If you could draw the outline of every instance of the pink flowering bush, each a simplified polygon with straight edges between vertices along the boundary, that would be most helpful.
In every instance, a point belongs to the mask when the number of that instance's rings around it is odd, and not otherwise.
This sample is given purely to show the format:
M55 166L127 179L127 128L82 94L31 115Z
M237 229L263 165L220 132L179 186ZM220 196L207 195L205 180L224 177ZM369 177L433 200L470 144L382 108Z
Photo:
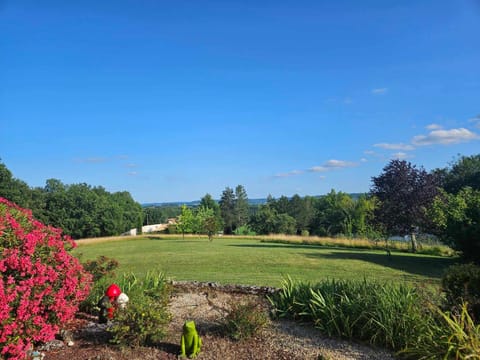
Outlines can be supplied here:
M0 357L11 359L23 359L33 343L51 341L59 331L59 325L73 318L80 302L88 296L92 276L87 273L77 259L67 252L76 246L72 239L62 234L60 229L46 226L33 218L30 211L21 208L0 196Z

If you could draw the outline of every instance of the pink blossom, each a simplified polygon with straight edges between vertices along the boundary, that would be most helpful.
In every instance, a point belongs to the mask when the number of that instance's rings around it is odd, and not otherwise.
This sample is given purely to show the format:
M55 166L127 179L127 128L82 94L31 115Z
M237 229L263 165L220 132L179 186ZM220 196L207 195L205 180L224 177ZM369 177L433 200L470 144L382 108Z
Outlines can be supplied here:
M0 197L0 249L4 249L0 254L0 318L0 343L1 355L14 360L23 359L32 342L52 340L59 329L59 324L70 320L78 309L78 305L88 294L91 280L91 276L85 272L78 260L68 253L67 250L76 246L71 238L62 235L61 230L43 224L33 218L31 212L21 208L5 199Z

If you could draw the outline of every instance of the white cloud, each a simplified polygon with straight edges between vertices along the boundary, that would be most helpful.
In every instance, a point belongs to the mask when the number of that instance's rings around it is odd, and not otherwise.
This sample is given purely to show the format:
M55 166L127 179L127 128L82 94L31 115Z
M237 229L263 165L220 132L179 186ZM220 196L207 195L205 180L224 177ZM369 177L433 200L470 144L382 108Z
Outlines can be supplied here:
M339 168L352 167L357 165L356 163L352 162L345 161L332 159L332 160L327 161L324 165L325 167L330 168Z
M329 160L320 166L313 166L312 168L308 169L308 171L313 172L324 172L342 168L354 167L358 165L358 163L332 159L333 160Z
M397 143L377 143L379 144L374 144L374 147L378 147L384 149L391 150L395 150L410 151L415 149L414 146L410 145L411 144Z
M321 173L331 171L336 169L340 169L345 168L358 166L358 163L332 159L327 161L323 164L319 166L314 166L306 170L294 170L289 172L276 174L272 177L279 178L285 178L302 174L306 172L317 172ZM320 176L321 179L325 178L325 176ZM365 158L364 161L368 161Z
M286 173L282 173L274 175L274 177L281 178L289 177L302 174L304 172L300 170L294 170Z
M371 93L375 95L383 95L387 93L388 89L389 88L376 88L371 90Z
M130 176L137 176L138 174L138 172L134 171L130 172L127 174Z
M361 157L360 162L368 162L368 159L364 158L362 158Z
M438 130L444 128L440 125L436 124L430 124L426 126L426 129L431 130Z
M480 129L480 114L478 115L473 118L469 119L469 122L474 123L474 125L475 127Z
M391 155L391 157L395 159L405 159L413 157L413 155L403 152L398 152Z
M88 158L79 158L75 160L76 162L83 163L92 163L90 164L104 163L108 161L108 158L102 157L90 157Z
M308 170L311 172L324 172L328 171L328 168L327 168L323 166L314 166Z
M467 142L479 139L479 135L467 129L463 128L456 128L458 129L442 130L434 130L426 135L420 135L414 136L412 140L412 144L419 146L432 145L439 144L443 145L447 145Z

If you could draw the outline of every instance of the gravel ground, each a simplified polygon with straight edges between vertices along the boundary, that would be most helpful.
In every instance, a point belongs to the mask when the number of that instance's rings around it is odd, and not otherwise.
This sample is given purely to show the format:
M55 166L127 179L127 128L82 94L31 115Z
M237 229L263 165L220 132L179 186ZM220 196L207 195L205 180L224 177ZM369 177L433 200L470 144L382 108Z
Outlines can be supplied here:
M381 349L376 349L360 344L323 337L315 328L290 321L271 321L262 332L255 337L246 341L237 342L223 336L220 330L219 321L227 314L231 301L243 301L250 299L260 302L267 310L268 306L264 293L271 290L267 288L254 288L224 287L215 285L176 283L170 302L170 309L173 318L169 326L167 337L157 347L126 349L122 349L108 344L108 333L91 318L87 315L75 320L70 326L74 342L73 346L65 346L47 351L41 350L45 355L44 360L59 360L63 359L92 360L176 359L180 349L179 344L183 323L187 320L194 320L203 342L202 350L198 358L199 360L260 359L284 360L323 359L348 360L352 359L385 360L394 359L393 355Z

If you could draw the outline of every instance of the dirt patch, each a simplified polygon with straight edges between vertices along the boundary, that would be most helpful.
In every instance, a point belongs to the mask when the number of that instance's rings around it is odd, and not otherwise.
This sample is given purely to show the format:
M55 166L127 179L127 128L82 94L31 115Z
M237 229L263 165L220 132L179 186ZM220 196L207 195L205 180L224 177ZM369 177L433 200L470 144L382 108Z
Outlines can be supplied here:
M203 342L203 347L198 359L220 359L224 360L235 359L269 359L284 360L317 359L322 358L339 360L354 359L377 359L385 360L394 359L393 355L381 349L374 349L364 345L324 337L313 327L299 324L291 321L271 321L263 331L254 338L245 341L237 342L223 336L219 324L228 311L232 301L245 301L249 299L257 301L268 311L268 304L264 294L272 290L268 288L247 288L212 286L212 284L175 284L169 306L173 318L168 328L168 334L164 341L155 347L143 347L131 349L124 349L108 344L108 332L96 324L95 318L85 315L77 319L69 325L74 337L74 345L45 351L45 360L59 360L64 359L87 360L177 359L180 349L179 344L183 323L187 320L194 320Z

